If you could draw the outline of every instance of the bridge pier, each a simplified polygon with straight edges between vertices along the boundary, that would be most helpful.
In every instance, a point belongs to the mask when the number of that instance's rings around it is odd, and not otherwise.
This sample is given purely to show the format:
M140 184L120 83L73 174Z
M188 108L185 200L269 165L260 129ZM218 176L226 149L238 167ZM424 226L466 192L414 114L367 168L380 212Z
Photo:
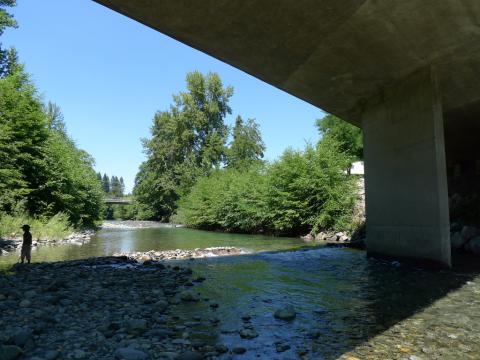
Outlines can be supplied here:
M365 162L367 229L367 251L369 255L400 258L408 258L444 266L451 266L449 213L445 153L443 119L441 99L434 71L429 67L413 74L401 81L384 89L382 95L370 100L365 107L362 116L362 127L364 131L364 148Z

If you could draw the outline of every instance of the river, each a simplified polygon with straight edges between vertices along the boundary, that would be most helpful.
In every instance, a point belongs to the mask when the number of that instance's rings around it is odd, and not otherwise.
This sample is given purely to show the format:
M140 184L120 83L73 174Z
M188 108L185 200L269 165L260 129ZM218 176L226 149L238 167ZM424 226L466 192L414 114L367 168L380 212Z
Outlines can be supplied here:
M216 343L220 341L230 347L240 345L248 349L241 359L332 359L341 357L347 359L480 359L480 281L475 271L427 271L399 263L368 259L363 251L344 248L330 248L300 249L306 244L299 239L217 233L180 228L159 227L158 228L121 230L115 229L100 230L88 244L38 248L32 255L35 261L53 261L107 255L119 252L201 248L215 246L233 246L243 248L253 253L241 256L208 258L182 262L192 268L195 274L207 278L205 282L195 287L203 297L213 299L219 304L216 315L222 322L216 329L199 327L191 330L191 339ZM181 304L176 307L179 324L207 311L203 302L195 304ZM290 323L273 318L274 310L286 305L293 305L297 312L297 318ZM240 339L237 331L244 325L241 316L251 316L250 324L260 336L250 340ZM0 257L2 266L15 262L18 253ZM282 352L278 352L280 344L284 345Z

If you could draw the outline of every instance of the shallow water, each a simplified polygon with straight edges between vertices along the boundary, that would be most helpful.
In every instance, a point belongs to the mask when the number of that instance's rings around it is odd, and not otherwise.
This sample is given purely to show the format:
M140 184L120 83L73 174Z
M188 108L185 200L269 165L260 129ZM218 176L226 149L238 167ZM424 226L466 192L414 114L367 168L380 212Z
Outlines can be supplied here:
M254 251L298 250L284 252L262 253L233 257L208 258L180 262L194 269L194 276L204 276L207 280L194 288L204 298L210 298L220 306L214 311L204 302L180 304L174 307L178 319L174 325L181 325L199 315L205 318L217 317L221 322L215 327L202 325L189 327L190 341L246 347L247 353L237 357L244 359L294 359L300 356L310 359L356 358L363 359L480 359L480 281L476 272L448 271L426 271L396 262L386 262L367 258L364 252L343 248L321 248L310 250L300 250L304 244L300 239L215 233L176 228L156 228L132 230L104 230L83 246L74 245L40 248L32 254L36 261L73 259L112 254L116 252L200 248L214 246L235 246ZM298 313L295 321L287 322L275 319L273 314L276 309L288 304L294 306ZM257 338L250 340L241 339L237 331L244 326L241 315L251 315L250 325L260 334ZM281 354L276 351L276 342L288 344L291 348ZM0 257L4 265L15 261L15 255Z
M245 249L250 252L267 251L275 251L297 249L307 244L299 238L276 237L257 235L247 235L202 231L184 228L176 228L167 225L159 227L132 229L105 229L100 231L92 237L91 241L80 246L75 244L56 246L42 246L32 249L32 262L69 260L108 255L116 253L155 250L191 249L221 246L231 246ZM18 260L19 252L0 257L0 266L14 263Z

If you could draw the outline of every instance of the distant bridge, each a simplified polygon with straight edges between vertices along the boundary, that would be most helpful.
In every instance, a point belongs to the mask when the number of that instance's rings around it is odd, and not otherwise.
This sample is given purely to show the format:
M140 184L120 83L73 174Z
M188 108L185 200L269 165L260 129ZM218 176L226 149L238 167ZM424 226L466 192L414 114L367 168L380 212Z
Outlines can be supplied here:
M105 201L106 204L109 205L117 204L122 205L127 205L132 204L132 201L130 199L122 198L106 198Z

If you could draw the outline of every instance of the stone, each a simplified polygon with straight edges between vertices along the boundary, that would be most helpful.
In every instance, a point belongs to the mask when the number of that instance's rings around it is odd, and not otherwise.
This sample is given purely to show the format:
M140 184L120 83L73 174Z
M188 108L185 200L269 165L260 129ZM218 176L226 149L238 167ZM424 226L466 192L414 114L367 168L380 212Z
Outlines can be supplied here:
M128 321L127 320L126 326L127 332L132 335L141 334L147 330L147 321L143 319L132 319Z
M2 301L6 300L6 296L4 294L0 294L0 301Z
M24 347L26 345L29 340L33 339L33 331L29 328L22 328L20 329L19 329L13 334L11 339L13 343L14 344L20 347Z
M186 351L179 355L180 356L176 359L179 360L201 360L203 359L203 355L197 352L191 351Z
M461 234L464 239L469 240L475 236L478 232L476 228L472 226L464 226L461 231Z
M291 348L289 344L281 343L277 343L275 344L276 352L280 353L283 352L284 352L290 349Z
M234 347L232 350L234 354L236 354L241 355L246 353L246 349L243 347Z
M290 321L296 318L296 312L292 305L288 305L283 308L279 309L275 311L274 316L275 318L287 321Z
M144 360L148 358L148 355L144 352L136 349L132 347L126 347L122 348L118 348L115 352L115 356L117 359L124 360Z
M244 315L240 318L245 322L247 322L251 320L251 316L247 314L245 315Z
M239 331L239 333L240 337L244 339L252 339L258 337L259 335L254 329L244 328Z
M317 241L321 241L325 240L326 236L325 233L321 232L317 234L316 233L315 240Z
M313 238L312 234L308 234L306 235L301 237L304 241L309 242L313 241L314 240L314 236Z
M19 306L22 308L27 308L31 306L31 301L26 299L25 299L23 300L19 303Z
M0 360L14 360L18 358L22 355L22 349L17 346L11 345L2 345L4 346L0 346Z
M450 240L451 244L451 248L455 250L462 248L468 240L463 237L460 232L455 232L455 233L451 235Z

